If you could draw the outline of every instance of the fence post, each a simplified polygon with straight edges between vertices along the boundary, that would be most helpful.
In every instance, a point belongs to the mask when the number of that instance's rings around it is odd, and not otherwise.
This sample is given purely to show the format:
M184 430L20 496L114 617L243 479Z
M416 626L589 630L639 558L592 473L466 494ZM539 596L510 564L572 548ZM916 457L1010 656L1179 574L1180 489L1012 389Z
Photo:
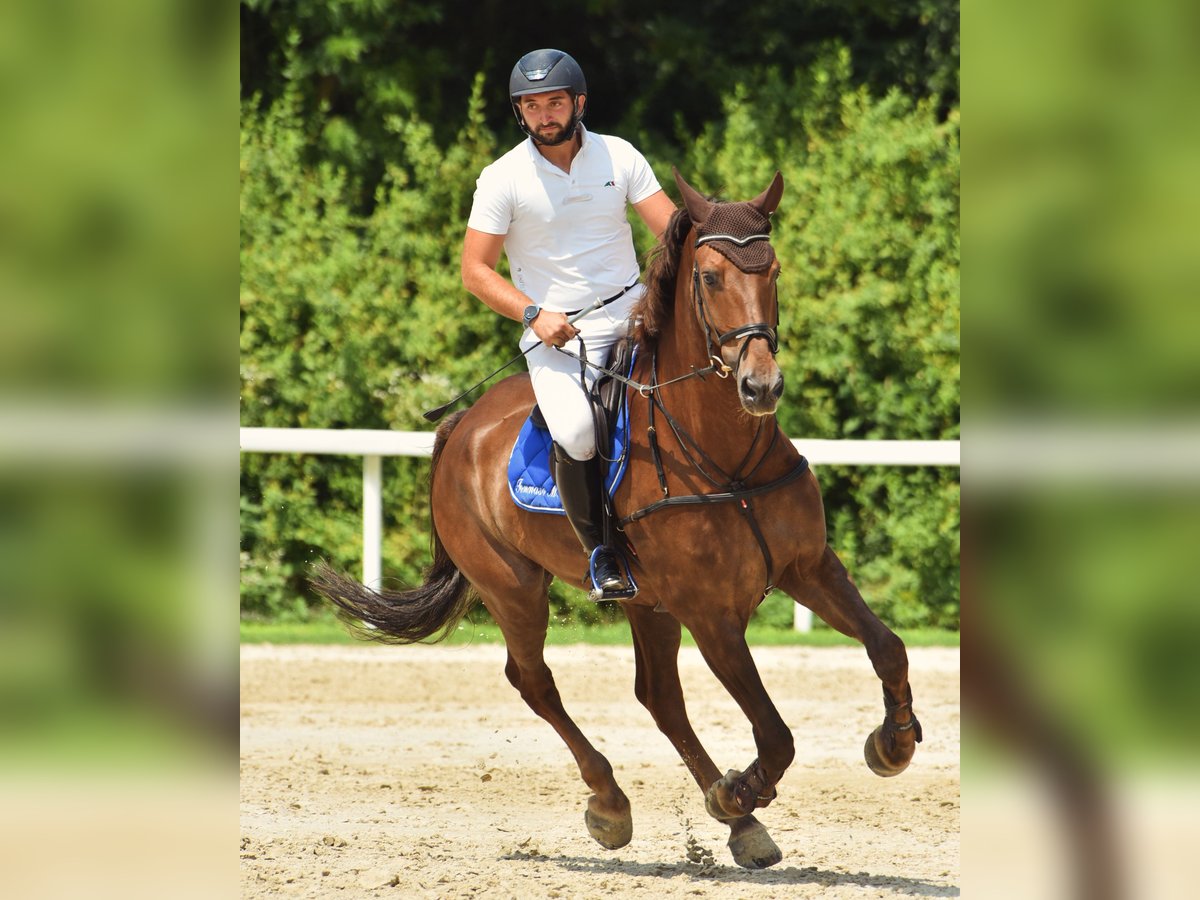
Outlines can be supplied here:
M793 625L795 631L802 632L810 632L812 629L813 617L812 611L799 603L795 603Z
M382 531L382 457L377 455L363 455L363 584L368 587L379 588L382 580L381 559Z

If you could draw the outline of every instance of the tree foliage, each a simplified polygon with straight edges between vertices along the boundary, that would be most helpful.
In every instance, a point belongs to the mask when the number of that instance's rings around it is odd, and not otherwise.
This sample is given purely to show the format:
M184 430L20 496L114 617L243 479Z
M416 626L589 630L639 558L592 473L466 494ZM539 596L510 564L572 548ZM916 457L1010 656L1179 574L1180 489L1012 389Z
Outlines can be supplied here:
M418 101L370 106L380 121L359 116L352 131L374 149L360 158L328 143L341 113L332 102L313 107L314 72L357 54L356 76L381 96L401 97L402 71L369 62L387 28L367 26L398 15L392 4L335 0L293 4L281 21L304 21L318 34L370 32L361 47L348 39L316 54L295 28L264 93L247 96L241 109L242 425L426 430L420 411L438 405L512 356L518 330L463 291L458 274L458 255L477 173L516 140L514 124L492 125L497 78L477 71L459 101L431 116ZM875 89L846 42L807 47L806 66L758 65L727 85L697 128L678 118L675 143L664 138L646 153L670 193L672 162L699 188L734 200L756 195L779 168L787 186L772 238L781 261L781 361L788 385L779 420L791 438L954 438L958 436L958 113L926 80L917 90L906 76L888 90ZM956 469L820 468L832 542L876 610L892 625L958 625L958 481ZM242 467L243 610L253 615L305 614L307 564L320 555L351 572L360 565L361 471L357 458L245 455ZM427 460L385 460L385 572L411 583L428 560ZM553 598L558 616L592 620L605 612L556 586ZM403 4L410 32L454 9L451 3ZM666 17L676 36L699 22ZM590 3L619 19L622 3ZM649 250L650 238L638 225L639 250ZM367 175L369 156L382 164L377 177ZM263 12L273 4L246 3L242 11Z
M242 420L247 426L423 429L420 412L443 401L459 382L469 380L510 348L513 338L460 287L457 259L476 174L490 160L495 140L481 123L478 87L452 148L444 152L433 143L430 127L414 118L393 118L388 125L402 162L388 169L369 216L355 214L345 173L329 162L305 162L305 125L298 96L289 92L263 114L253 102L245 105L241 146L242 285L241 290ZM249 455L243 459L243 563L251 586L244 588L249 609L267 613L306 593L303 577L307 563L321 553L343 564L359 557L360 475L356 460ZM397 575L415 577L427 530L422 465L389 460L401 477L388 479L389 562L398 559Z
M643 147L674 146L705 127L735 84L753 85L758 73L772 67L785 71L807 69L833 40L849 49L853 80L880 95L895 87L912 99L934 98L942 116L958 104L958 1L945 0L764 0L751 4L729 0L660 0L654 4L625 0L545 0L533 9L495 0L241 0L242 96L271 104L289 91L296 91L315 155L341 164L362 189L355 199L369 205L373 190L397 148L386 124L391 116L416 116L433 127L439 144L446 145L458 130L457 112L480 71L489 87L484 121L496 134L517 134L505 97L509 73L519 55L540 47L559 47L579 58L589 81L589 122L600 132L621 134Z

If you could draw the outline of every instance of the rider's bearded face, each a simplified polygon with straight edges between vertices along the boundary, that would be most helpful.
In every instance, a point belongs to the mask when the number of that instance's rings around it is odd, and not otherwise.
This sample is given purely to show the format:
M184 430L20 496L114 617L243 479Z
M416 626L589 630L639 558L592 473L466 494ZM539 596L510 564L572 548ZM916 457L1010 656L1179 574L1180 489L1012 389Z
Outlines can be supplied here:
M573 107L570 95L564 89L549 92L527 95L520 98L520 109L527 125L532 133L539 139L548 143L552 143L561 139L572 118Z

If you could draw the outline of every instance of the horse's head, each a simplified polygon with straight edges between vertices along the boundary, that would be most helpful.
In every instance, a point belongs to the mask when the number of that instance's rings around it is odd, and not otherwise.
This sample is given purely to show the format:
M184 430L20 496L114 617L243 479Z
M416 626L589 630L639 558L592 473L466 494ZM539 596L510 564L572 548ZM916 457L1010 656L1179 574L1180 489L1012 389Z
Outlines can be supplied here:
M694 310L708 344L707 352L733 372L739 399L746 412L758 416L773 414L784 389L783 376L776 361L778 309L776 282L781 267L769 242L770 216L778 206L783 192L783 178L778 172L768 188L753 201L732 203L711 202L687 184L676 169L675 178L696 234L692 284Z

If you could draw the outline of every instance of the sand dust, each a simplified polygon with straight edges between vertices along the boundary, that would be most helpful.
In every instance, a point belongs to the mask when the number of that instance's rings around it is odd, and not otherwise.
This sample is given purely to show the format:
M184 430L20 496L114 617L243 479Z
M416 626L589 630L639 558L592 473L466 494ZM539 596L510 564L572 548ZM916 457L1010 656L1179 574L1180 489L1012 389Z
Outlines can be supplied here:
M546 653L568 712L610 762L633 807L634 840L619 851L606 851L589 837L582 820L588 792L568 751L553 730L527 708L503 677L504 649L496 646L426 647L246 645L241 650L241 876L243 897L589 898L598 896L774 898L780 896L839 898L959 895L959 656L957 648L910 648L911 682L926 737L908 771L884 780L870 773L861 758L864 738L882 719L880 688L864 652L858 648L756 648L753 652L764 682L796 738L796 760L780 782L778 800L757 814L785 855L769 870L751 871L736 867L725 844L729 830L705 815L702 797L674 751L633 696L633 651L624 647L550 647ZM720 768L745 768L756 756L748 723L693 649L682 649L680 665L691 721Z

